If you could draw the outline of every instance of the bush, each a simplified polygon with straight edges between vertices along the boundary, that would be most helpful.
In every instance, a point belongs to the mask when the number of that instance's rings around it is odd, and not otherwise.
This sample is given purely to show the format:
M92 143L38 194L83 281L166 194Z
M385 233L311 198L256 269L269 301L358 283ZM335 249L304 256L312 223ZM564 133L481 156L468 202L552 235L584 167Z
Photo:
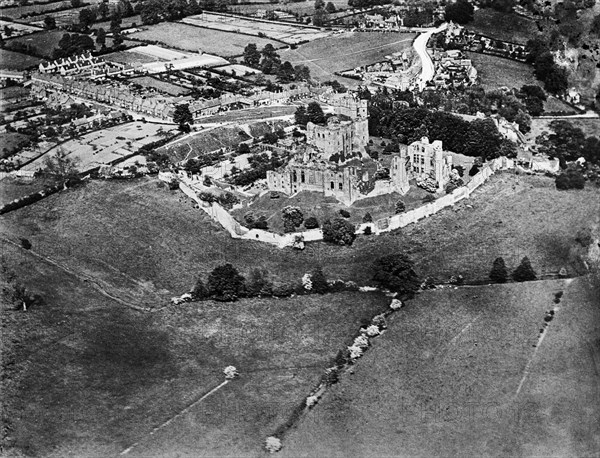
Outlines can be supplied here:
M536 274L531 265L529 258L525 256L522 260L520 264L515 270L512 275L513 279L518 282L529 281L536 280L537 278Z
M362 222L365 223L369 223L373 221L371 214L368 211L364 216Z
M396 202L395 207L395 214L399 214L404 212L406 210L406 206L404 202L401 200L400 200Z
M209 276L207 283L207 290L209 295L217 300L226 301L233 301L242 296L245 291L245 278L229 263L216 267Z
M288 283L283 283L281 284L277 284L273 286L273 296L280 297L288 297L295 293L296 293L297 287L296 285Z
M339 212L340 215L345 218L350 218L351 215L350 214L347 210L343 209L340 209Z
M287 206L282 209L282 216L284 223L288 221L290 222L288 226L296 228L302 224L304 217L302 212L299 207ZM293 231L288 232L294 232Z
M562 173L556 178L555 182L556 188L560 190L579 189L584 189L585 185L585 178L581 172L577 171L569 171Z
M434 195L432 194L428 194L422 199L423 203L430 203L435 201L436 199Z
M365 227L364 231L364 235L371 235L372 233L372 231L371 226L366 226L368 227Z
M251 273L247 288L247 294L250 296L256 296L269 297L273 295L273 284L271 280L270 282L269 276L267 271L263 269L254 269Z
M507 281L508 275L504 259L501 257L499 257L494 260L492 269L488 277L494 282L499 283L503 283Z
M319 294L323 294L329 291L329 285L321 267L318 267L313 270L311 274L312 290L313 291Z
M323 241L333 243L340 245L346 245L351 246L356 236L355 233L355 229L353 225L347 221L341 218L337 218L332 221L328 220L324 222L322 227L323 231Z
M20 238L22 248L27 249L25 250L30 250L32 246L31 242L28 239L24 238Z
M373 268L375 272L373 279L376 282L382 287L397 293L401 296L408 297L412 297L420 287L421 281L414 270L414 262L406 255L402 253L398 253L384 256L376 260L373 264Z
M304 221L304 225L306 229L314 229L319 227L319 225L318 221L315 216L310 216Z

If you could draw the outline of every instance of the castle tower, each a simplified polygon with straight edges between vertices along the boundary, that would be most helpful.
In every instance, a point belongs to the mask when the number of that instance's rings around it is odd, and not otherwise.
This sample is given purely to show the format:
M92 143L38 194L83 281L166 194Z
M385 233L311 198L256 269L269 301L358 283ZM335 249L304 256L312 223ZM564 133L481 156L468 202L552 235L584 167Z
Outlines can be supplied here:
M410 187L407 168L409 160L407 149L406 145L400 145L400 155L393 155L390 170L390 177L393 189L401 194L407 193Z

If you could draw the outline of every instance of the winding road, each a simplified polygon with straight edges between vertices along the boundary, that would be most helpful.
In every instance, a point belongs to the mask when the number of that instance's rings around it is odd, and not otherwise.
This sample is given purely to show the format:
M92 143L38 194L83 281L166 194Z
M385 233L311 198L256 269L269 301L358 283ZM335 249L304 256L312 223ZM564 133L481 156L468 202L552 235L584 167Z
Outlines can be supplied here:
M413 47L421 59L422 66L421 73L418 84L420 90L423 90L427 82L433 79L435 72L435 68L432 60L427 51L427 44L430 38L434 33L438 33L444 30L448 27L448 23L444 23L437 28L423 29L423 32L414 40Z

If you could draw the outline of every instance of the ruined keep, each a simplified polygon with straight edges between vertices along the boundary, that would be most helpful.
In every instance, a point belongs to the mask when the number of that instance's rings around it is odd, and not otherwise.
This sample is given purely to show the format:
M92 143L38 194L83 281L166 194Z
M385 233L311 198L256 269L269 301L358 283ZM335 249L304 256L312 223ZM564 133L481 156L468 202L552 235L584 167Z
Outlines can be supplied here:
M442 191L450 179L450 174L452 170L452 155L444 151L442 146L442 142L437 140L430 143L428 137L422 137L420 141L416 141L407 146L405 145L400 145L400 155L406 157L406 164L409 175L417 179L424 179L429 177L434 180L438 191Z

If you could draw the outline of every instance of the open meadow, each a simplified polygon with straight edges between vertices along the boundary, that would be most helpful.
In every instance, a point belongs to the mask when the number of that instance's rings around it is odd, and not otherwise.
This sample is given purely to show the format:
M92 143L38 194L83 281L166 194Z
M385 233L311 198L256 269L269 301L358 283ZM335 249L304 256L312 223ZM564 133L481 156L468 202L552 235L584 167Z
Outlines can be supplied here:
M259 456L265 437L286 420L308 391L319 382L320 376L362 321L380 312L388 305L389 299L379 294L351 293L283 299L253 299L230 303L206 302L173 306L151 313L136 312L110 298L79 277L82 272L69 273L11 245L3 245L2 262L44 300L26 312L2 309L3 378L1 382L3 419L9 421L10 435L2 438L4 449L33 456L115 456L133 446L126 456L144 457L178 453L188 456ZM223 368L235 365L242 376L224 386ZM199 399L218 386L218 390L204 401Z
M245 47L250 43L255 43L260 50L269 42L277 48L281 45L265 38L255 37L229 32L208 29L178 22L174 23L165 22L149 26L145 26L143 31L134 33L129 36L138 40L150 42L158 42L172 48L195 52L201 50L206 53L227 57L242 55Z
M10 50L12 46L19 45L23 45L30 46L35 54L42 56L48 59L52 58L53 50L58 47L58 43L65 32L58 30L53 30L51 31L46 31L38 32L22 37L13 38L6 40L6 49Z
M498 89L499 87L520 88L524 85L539 85L540 83L535 77L533 73L533 67L527 64L494 56L486 55L480 53L466 52L469 59L471 59L473 66L477 69L479 84L487 91Z
M502 40L515 43L524 44L529 40L537 37L538 33L538 29L535 21L526 18L513 13L502 13L489 8L475 10L474 21L466 25L466 28L478 33L498 40Z
M455 457L487 457L594 456L600 443L597 427L600 417L600 399L597 386L600 356L600 283L594 285L587 276L572 280L560 280L429 291L420 294L390 319L388 330L374 341L371 349L360 359L283 440L282 457L436 456ZM554 319L548 322L542 338L545 312L556 307ZM564 292L559 304L554 303L555 293Z
M37 66L41 61L41 59L37 57L31 56L21 53L12 51L5 49L0 49L0 68L4 69L13 70L23 70Z
M278 22L257 20L226 16L216 13L205 12L201 14L184 18L181 22L211 29L242 34L262 36L292 45L325 37L331 35L331 31L322 31L318 28L304 26L297 24Z
M307 65L311 72L311 76L319 80L331 80L334 76L334 72L340 72L384 60L384 56L401 51L411 46L415 35L406 33L360 32L345 32L345 33L317 40L304 44L293 50L285 50L280 53L282 61L288 60L294 65Z

